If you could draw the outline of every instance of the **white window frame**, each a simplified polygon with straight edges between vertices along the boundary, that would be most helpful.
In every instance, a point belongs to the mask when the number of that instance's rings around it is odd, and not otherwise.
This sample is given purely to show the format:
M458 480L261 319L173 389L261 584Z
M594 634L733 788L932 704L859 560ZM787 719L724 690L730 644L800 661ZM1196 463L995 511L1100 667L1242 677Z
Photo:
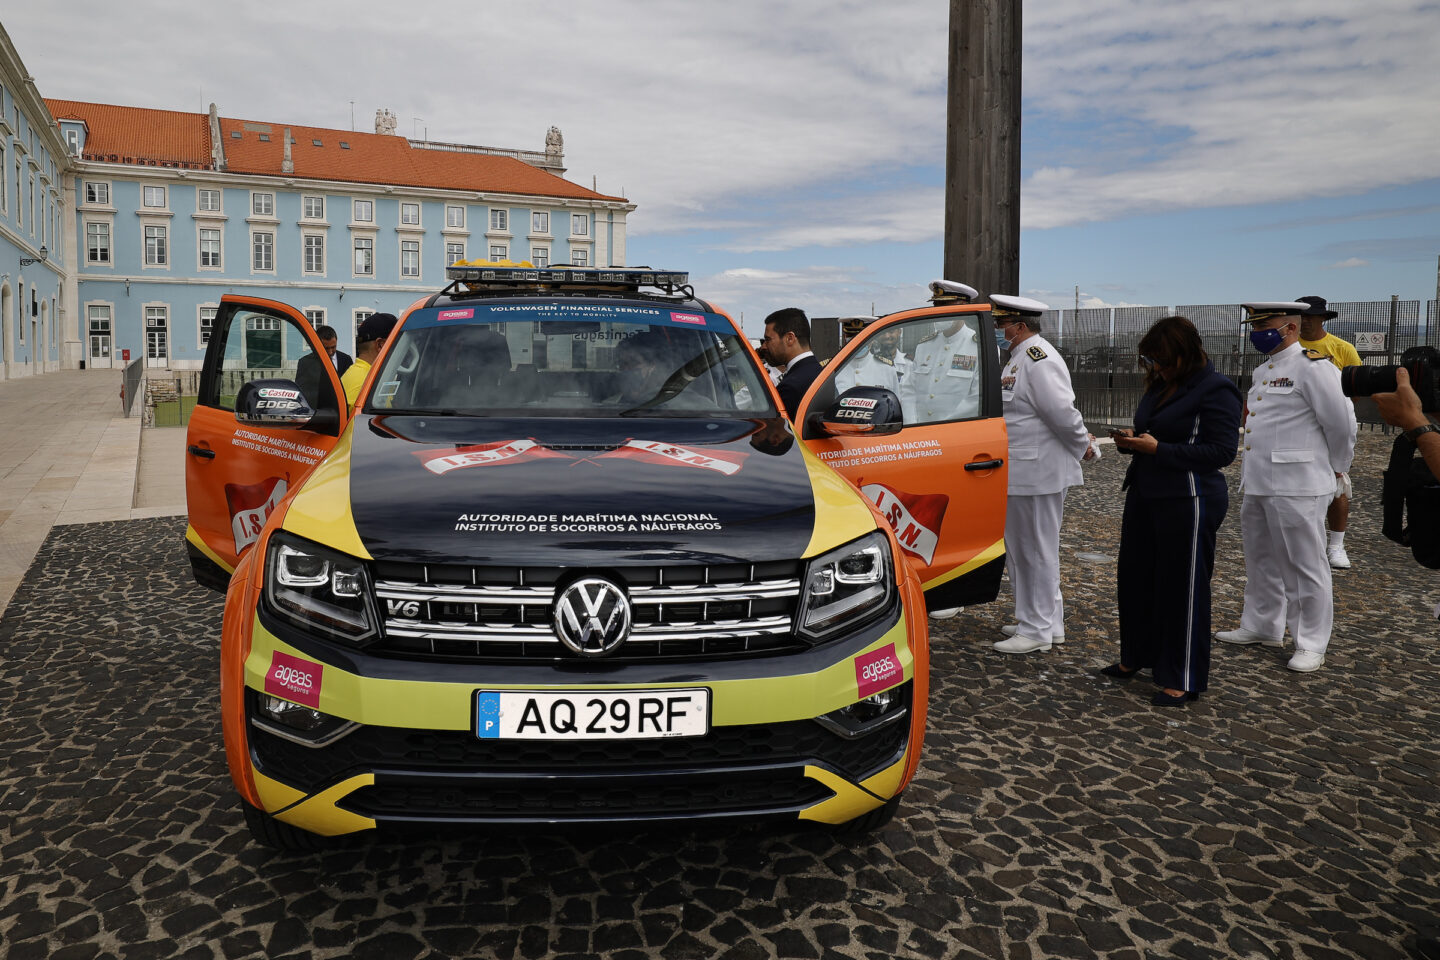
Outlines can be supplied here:
M85 342L84 355L89 359L108 359L113 364L116 352L115 343L115 303L108 301L86 301L85 306ZM96 357L92 349L92 338L98 335L106 337L109 342L109 351L106 357L102 358ZM97 308L105 310L106 315L107 331L102 334L95 333L92 327L93 318L92 314Z
M86 206L94 206L109 207L112 190L112 185L110 181L100 180L86 180L83 185L83 191L84 197L82 203ZM92 188L103 188L103 199L99 197L100 189L95 190L96 197L92 199Z
M325 233L316 231L306 231L301 234L302 274L309 276L322 276L326 274L328 252ZM312 240L318 240L320 249L319 269L312 269L310 265L310 249Z
M550 248L547 246L531 246L530 262L537 268L547 268L550 264Z
M531 234L539 236L550 236L550 211L532 211L532 223Z
M302 195L302 219L308 221L323 221L325 218L325 199L324 195ZM319 207L318 213L312 214L311 207L313 203L318 203Z
M413 239L404 239L400 241L399 275L402 280L409 279L419 280L421 276L423 251L422 242L418 237ZM414 244L413 252L415 257L413 273L407 272L406 259L407 246Z
M466 252L466 245L463 240L459 241L452 239L447 239L445 246L445 258L447 267L457 262L467 259ZM458 257L456 252L453 248L458 248Z
M326 307L308 306L301 311L303 315L313 328L318 328L327 324L327 311Z
M375 278L375 236L371 234L357 234L352 236L351 248L352 252L351 260L352 278ZM359 244L363 242L368 244L369 260L369 271L364 273L358 271L358 255L360 248Z
M570 261L574 266L587 267L592 266L589 248L582 246L572 246L570 253ZM583 258L583 262L579 262Z
M462 205L446 204L446 224L447 228L458 229L465 229L466 225L466 207ZM458 213L458 218L454 215Z
M148 366L149 357L150 334L153 329L162 329L164 333L164 341L165 345L164 358L168 364L173 358L173 340L170 320L171 316L170 304L163 302L146 303L141 305L142 331L141 356ZM151 311L160 311L164 323L159 327L151 327Z
M170 263L169 225L165 223L148 222L142 221L143 259L143 267L149 269L169 269ZM160 231L159 239L163 245L160 258L152 259L151 237L149 232L153 230Z
M507 233L509 230L509 212L507 208L491 208L489 219L489 232L498 233Z
M219 214L223 213L223 190L216 187L197 187L196 198L196 213L208 213ZM204 206L204 197L214 194L216 206L212 208Z
M508 244L502 243L492 243L488 245L488 259L492 261L505 261L509 259L509 253Z
M168 210L168 188L164 185L142 184L141 189L141 205L143 210ZM157 191L161 201L158 205L149 202L153 191Z
M276 232L272 230L251 230L250 235L250 274L272 275L276 273ZM257 243L259 237L269 237L268 249L269 259L269 266L257 266Z
M356 308L352 310L352 330L357 332L363 320L377 312L376 310L369 308Z
M196 228L197 260L197 269L204 271L224 271L224 232L218 224L209 224L203 222ZM217 264L205 264L204 259L205 254L204 243L206 232L214 232L218 239L217 252Z
M399 223L403 226L421 226L421 204L417 202L402 201L399 206ZM413 219L407 219L407 216L413 213Z
M211 323L210 334L213 335L215 318L218 313L219 303L202 303L197 306L196 322L197 346L202 352L208 344L205 327L206 311L210 312L210 318Z
M589 226L589 218L588 214L580 213L571 213L571 236L588 238L590 237Z
M85 265L90 266L103 265L114 266L114 237L113 224L108 220L88 220L84 221ZM92 225L103 227L105 231L106 241L105 251L106 255L105 259L90 260L90 229Z
M251 191L251 216L273 218L275 215L275 193L267 191Z
M375 220L374 201L369 199L352 199L352 223L374 224ZM368 216L362 220L359 214L363 205Z

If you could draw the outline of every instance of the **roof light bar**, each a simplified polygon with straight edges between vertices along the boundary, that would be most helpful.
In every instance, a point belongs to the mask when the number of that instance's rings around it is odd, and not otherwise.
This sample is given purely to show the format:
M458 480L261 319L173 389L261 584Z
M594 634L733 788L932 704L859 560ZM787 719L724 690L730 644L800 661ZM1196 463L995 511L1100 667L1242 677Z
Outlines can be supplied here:
M627 286L632 287L649 286L672 288L688 284L689 272L671 271L659 271L647 268L599 268L589 267L537 268L529 262L472 260L458 262L446 268L448 279L472 285L492 283L503 284L536 283L546 284Z

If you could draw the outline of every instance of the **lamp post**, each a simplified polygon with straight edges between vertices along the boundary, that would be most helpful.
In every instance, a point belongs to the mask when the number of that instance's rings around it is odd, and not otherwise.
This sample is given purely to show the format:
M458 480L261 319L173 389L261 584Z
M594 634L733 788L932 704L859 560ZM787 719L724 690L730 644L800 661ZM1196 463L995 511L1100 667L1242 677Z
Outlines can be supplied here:
M42 245L40 249L38 258L28 258L24 257L20 258L19 262L22 267L38 263L44 262L48 260L48 250L46 246Z

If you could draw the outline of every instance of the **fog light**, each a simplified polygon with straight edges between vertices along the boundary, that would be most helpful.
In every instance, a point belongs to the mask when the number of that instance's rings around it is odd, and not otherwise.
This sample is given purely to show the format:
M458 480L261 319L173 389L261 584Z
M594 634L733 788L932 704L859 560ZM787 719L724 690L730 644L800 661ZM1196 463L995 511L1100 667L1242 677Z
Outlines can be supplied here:
M323 726L328 718L322 712L273 696L265 695L260 698L259 713L264 717L296 730L304 732L312 732Z
M842 708L838 713L845 714L860 723L864 723L886 714L899 703L899 697L896 689L892 688L875 694L849 706Z
M858 739L899 721L907 716L910 686L909 681L873 695L814 719L832 732L847 739Z

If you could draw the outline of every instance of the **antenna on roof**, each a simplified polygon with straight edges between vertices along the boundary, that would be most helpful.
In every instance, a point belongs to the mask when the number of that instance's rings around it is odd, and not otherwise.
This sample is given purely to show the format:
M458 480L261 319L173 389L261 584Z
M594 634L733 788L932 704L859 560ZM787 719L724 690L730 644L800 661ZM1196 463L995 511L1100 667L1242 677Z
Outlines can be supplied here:
M355 100L350 98L349 102L350 106L350 122L352 133L355 129L354 124L354 106Z

